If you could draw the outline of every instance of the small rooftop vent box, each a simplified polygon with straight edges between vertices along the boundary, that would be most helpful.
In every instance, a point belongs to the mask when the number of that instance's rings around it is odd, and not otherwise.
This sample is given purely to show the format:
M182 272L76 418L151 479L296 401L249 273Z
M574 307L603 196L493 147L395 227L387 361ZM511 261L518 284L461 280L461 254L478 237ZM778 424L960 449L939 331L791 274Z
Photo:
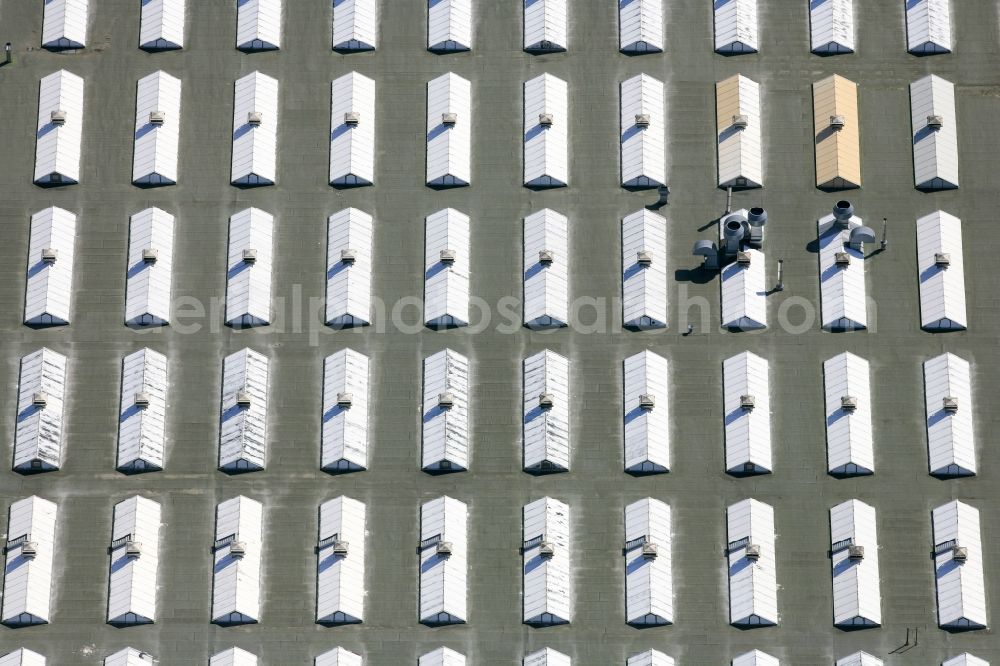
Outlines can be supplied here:
M835 252L835 265L839 267L846 267L850 265L851 261L851 255L847 252Z
M841 397L841 405L842 409L846 412L852 413L856 411L858 407L859 402L857 397L853 396L846 395Z
M248 113L247 120L247 124L252 127L258 127L262 124L263 116L262 112L252 111Z
M441 392L438 397L438 405L440 409L447 410L451 409L454 405L454 397L452 393L448 392Z
M243 559L246 553L246 546L244 542L240 541L232 541L229 548L229 555L235 559Z
M44 408L47 404L47 395L44 391L40 391L34 393L32 397L32 405L38 408Z
M737 261L738 265L746 267L751 264L751 255L749 252L739 251L737 253Z
M547 393L543 393L539 395L538 401L539 407L543 410L548 410L552 408L554 404L554 398L552 394Z
M639 405L641 409L645 411L649 411L653 409L655 405L655 399L654 395L650 394L642 394L639 398Z
M337 406L341 408L350 408L353 403L353 394L350 392L339 392L337 395Z
M942 128L944 121L943 117L939 115L927 115L927 127L934 131L940 130Z
M58 255L58 251L54 248L43 248L41 252L41 259L43 263L51 265L55 263Z
M67 117L67 112L64 110L53 110L50 114L50 120L52 125L58 126L62 126L65 124Z
M946 268L950 266L951 262L951 258L950 253L935 253L934 260L935 258L935 266L939 268Z
M539 253L539 263L545 266L551 265L554 261L554 252L547 250L540 250Z
M341 252L341 261L345 264L351 265L355 263L357 258L357 254L356 250L352 249L342 249Z
M641 113L635 115L635 126L641 129L645 129L649 127L651 123L651 115L647 113Z
M653 560L657 558L658 554L658 548L656 544L648 543L644 543L642 546L642 556L644 560Z
M142 544L139 542L131 541L127 541L125 545L125 554L127 559L139 559L142 553Z
M846 120L845 116L841 115L830 115L829 127L835 131L839 131L844 128L846 124Z
M959 407L958 402L958 397L948 396L942 399L943 409L946 413L953 414L957 412Z
M163 111L152 111L149 115L149 123L154 126L161 126L165 123L166 113Z
M250 393L246 390L238 390L236 396L236 400L237 406L242 408L246 408L250 407L251 403L251 397Z
M360 123L361 116L360 112L354 111L349 111L344 114L344 124L351 127L357 127Z
M864 558L864 547L859 545L848 545L848 557L849 561L854 562L861 562Z
M755 409L755 396L747 394L748 395L740 395L740 406L742 410L749 411Z
M745 555L746 559L752 562L758 561L761 555L761 546L754 544L750 544L746 546Z
M555 553L555 544L546 541L542 541L539 546L539 556L544 559L549 559L553 557Z
M449 557L452 553L452 543L448 542L441 541L436 544L435 551L437 555L444 557Z
M637 252L637 262L640 267L646 268L652 265L652 257L650 253L644 250L642 250Z
M539 116L539 125L542 127L547 128L552 126L554 122L554 115L550 113L540 113Z
M134 404L136 407L143 408L148 407L150 403L150 394L144 391L140 391L135 394L134 399Z
M749 123L748 116L743 114L738 114L733 116L732 123L733 127L739 130L743 130L747 128Z
M26 541L22 543L20 554L25 560L34 560L37 554L37 543L33 541Z
M347 556L349 551L349 542L340 540L336 540L333 544L332 551L334 555L341 556Z
M968 557L968 549L965 547L955 545L952 551L952 558L956 563L963 564L967 561Z
M144 248L142 251L142 257L143 263L148 264L153 264L157 261L158 257L158 250L151 248Z
M244 249L242 253L242 258L244 263L248 264L252 264L256 263L257 257L257 249Z
M458 118L458 114L453 112L447 112L442 114L442 124L448 127L452 127L456 125Z
M456 260L457 254L455 250L449 249L444 249L440 251L440 260L442 264L448 265L452 265Z

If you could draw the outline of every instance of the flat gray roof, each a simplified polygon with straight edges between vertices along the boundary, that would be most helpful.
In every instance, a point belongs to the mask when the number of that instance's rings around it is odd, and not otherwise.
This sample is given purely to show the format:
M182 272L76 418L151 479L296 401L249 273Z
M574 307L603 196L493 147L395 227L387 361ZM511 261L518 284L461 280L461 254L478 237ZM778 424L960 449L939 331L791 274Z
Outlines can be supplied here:
M234 49L235 1L188 2L187 49L152 55L137 49L139 1L91 1L88 47L65 55L40 50L42 2L0 3L0 41L13 41L15 62L0 69L0 220L0 406L0 437L10 458L20 357L44 345L69 355L63 470L33 477L0 471L0 508L33 493L56 501L60 511L51 625L0 631L0 654L25 645L59 666L91 665L127 644L152 653L164 664L205 664L210 655L234 644L258 654L263 665L305 664L337 644L364 654L370 666L414 665L418 656L443 643L464 653L472 664L514 664L532 650L551 645L582 666L624 663L626 656L655 646L686 664L727 664L733 656L757 647L792 665L824 664L861 648L894 664L933 665L964 650L1000 663L1000 642L991 631L949 634L937 628L929 514L933 507L956 497L981 509L989 606L996 615L1000 557L994 508L1000 498L1000 459L992 449L998 422L988 400L1000 393L1000 300L995 282L999 77L996 3L953 3L955 54L918 58L905 53L904 1L857 2L857 54L823 58L809 55L808 2L760 0L761 54L726 58L712 53L712 2L666 2L666 53L632 58L619 54L616 2L572 0L568 53L538 56L522 52L519 2L475 0L475 43L471 54L434 55L425 51L425 2L382 1L381 38L377 52L344 56L330 51L330 1L287 0L282 51L247 55ZM763 205L771 213L765 249L770 263L784 257L786 290L767 297L770 317L820 310L814 223L843 195L814 188L811 82L835 72L859 83L864 188L846 194L867 222L889 217L889 250L867 262L871 328L863 333L792 332L774 324L763 333L728 333L719 328L719 282L699 280L691 245L724 210L726 197L716 184L714 82L740 72L762 84L766 189L733 195L734 208ZM571 295L599 298L607 325L593 334L580 326L549 333L450 330L328 330L314 311L304 322L293 313L325 295L326 217L349 205L374 214L378 264L373 293L387 303L423 297L423 216L450 205L472 217L472 294L492 303L521 293L521 219L542 206L570 217ZM637 334L620 328L620 219L656 198L619 187L618 83L643 71L666 82L669 218L670 329ZM185 333L179 325L142 333L122 326L129 215L154 204L177 216L173 297L218 304ZM157 624L119 630L104 624L112 505L137 492L164 504ZM368 503L369 519L366 623L326 629L314 623L316 514L319 503L343 493ZM546 494L568 502L572 512L575 616L569 626L533 630L521 623L521 506ZM266 509L261 624L231 629L209 624L214 505L239 493L258 499ZM750 496L774 505L777 530L780 627L745 631L727 625L725 506ZM469 503L469 624L431 629L417 623L418 505L444 493ZM624 624L623 506L648 495L670 503L674 519L675 626L637 631ZM848 633L832 627L828 508L855 496L878 509L884 626ZM921 363L946 350L972 361L980 476L943 482L927 475ZM471 471L433 477L419 471L421 359L449 346L473 362ZM348 345L372 357L370 471L334 477L318 471L322 358ZM723 474L721 360L748 349L771 360L775 474L741 480ZM130 477L114 472L121 358L146 345L171 359L166 471ZM247 345L272 359L267 471L232 477L216 471L222 357ZM535 478L521 471L521 359L546 347L571 358L572 472ZM841 481L826 475L822 361L847 349L871 361L877 475ZM622 472L621 361L648 348L672 361L672 472L636 479ZM36 331L21 325L29 216L53 204L79 214L72 325ZM939 336L920 332L914 219L939 208L963 218L969 331ZM237 332L222 326L228 216L252 204L276 215L273 326ZM63 67L87 80L81 185L44 190L31 184L39 78ZM538 193L521 187L521 82L544 71L569 81L571 178L568 188ZM378 87L376 186L339 191L327 186L330 80L353 69L375 79ZM913 188L908 83L929 72L956 82L961 190L926 195ZM246 191L229 185L233 80L256 69L281 80L278 185ZM473 81L473 185L443 192L424 187L425 82L450 70ZM143 190L130 185L136 80L159 68L184 80L179 184ZM920 644L901 654L890 654L916 628ZM703 296L709 311L683 304Z

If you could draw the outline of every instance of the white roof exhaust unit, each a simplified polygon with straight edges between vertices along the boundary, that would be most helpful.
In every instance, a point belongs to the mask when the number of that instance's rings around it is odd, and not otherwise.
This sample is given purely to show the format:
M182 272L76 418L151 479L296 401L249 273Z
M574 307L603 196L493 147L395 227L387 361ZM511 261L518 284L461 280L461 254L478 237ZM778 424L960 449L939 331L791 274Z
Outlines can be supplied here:
M233 473L259 471L265 468L267 449L267 414L269 361L265 356L247 348L226 357L223 366L219 448L219 469L224 472Z
M634 474L666 473L670 466L670 400L669 363L666 359L650 351L645 351L626 358L623 365L624 371L623 417L624 425L624 467L626 472Z
M130 216L128 260L126 271L126 289L125 324L132 327L161 326L169 324L171 312L174 216L158 208L148 208Z
M31 326L51 326L70 324L70 318L77 219L75 214L58 207L50 207L32 215L30 223L25 296L24 323Z
M45 348L24 356L21 360L18 387L16 422L13 450L13 471L21 473L34 473L58 470L61 465L67 360L65 356Z
M364 619L366 540L366 505L360 501L344 496L324 502L319 509L319 530L317 548L317 591L316 622L323 625L340 625L361 623Z
M466 357L447 348L423 360L422 439L422 470L430 472L465 471L469 465L469 362Z
M168 361L163 354L147 348L137 351L123 358L117 457L116 469L127 474L162 470L164 463L166 404L168 381Z
M571 619L571 594L569 536L569 506L547 496L523 506L523 622L533 626L546 626L570 623Z
M321 469L329 473L341 473L365 470L368 465L369 431L368 426L369 400L369 360L367 356L350 349L345 349L326 357L324 364L324 376L321 453Z
M524 218L523 228L524 240L523 278L524 282L524 325L531 329L545 329L565 327L569 319L568 220L564 215L550 209L543 209Z
M750 628L778 624L777 599L777 586L775 564L775 536L773 507L750 498L729 506L727 512L728 543L727 552L729 588L730 622L733 626Z
M425 324L432 329L441 329L466 326L469 320L470 242L470 222L468 216L452 208L446 208L430 215L425 219L425 260L424 311Z
M421 507L421 529L419 577L420 595L419 622L432 626L465 623L467 618L467 507L462 501L445 496L425 503Z
M127 626L154 623L156 616L158 557L161 507L158 502L138 496L134 496L115 505L114 509L112 539L109 549L109 581L107 623L117 626Z
M524 360L523 417L524 458L523 465L525 471L536 473L561 472L568 471L570 466L569 399L569 363L566 358L552 351L546 350Z
M263 512L261 503L243 496L238 496L217 505L215 539L213 547L214 555L212 603L212 623L223 626L258 623L260 612L260 586Z
M35 164L33 182L40 185L57 185L74 184L79 181L84 107L84 79L65 70L60 70L40 79L36 141Z
M19 627L42 624L50 622L50 609L57 512L57 505L50 501L34 496L14 501L10 506L7 531L4 586L0 622L9 627Z

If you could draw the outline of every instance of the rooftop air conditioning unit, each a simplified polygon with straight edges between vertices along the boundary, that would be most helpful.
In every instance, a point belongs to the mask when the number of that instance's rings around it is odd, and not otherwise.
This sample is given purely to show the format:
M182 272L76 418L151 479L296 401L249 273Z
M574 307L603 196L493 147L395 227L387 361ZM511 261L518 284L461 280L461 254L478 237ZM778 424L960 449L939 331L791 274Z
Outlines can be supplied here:
M158 250L151 248L144 248L142 251L142 257L143 263L148 264L155 264L158 258Z
M452 542L447 542L441 541L436 544L435 550L436 554L442 557L446 558L451 556L452 552Z
M332 551L334 555L346 557L348 555L349 547L349 542L340 540L335 540L332 547Z
M55 263L57 259L58 251L54 248L43 248L41 252L41 259L43 263L51 265Z
M658 555L658 545L651 543L645 543L642 545L641 554L643 559L648 561L656 559Z
M553 407L554 403L554 396L549 393L543 393L539 395L538 400L539 407L543 410L549 410Z
M457 123L458 118L458 114L453 112L447 112L442 114L442 124L448 127L454 127Z
M748 116L743 114L738 114L733 116L732 121L732 125L735 129L739 130L743 130L747 128L749 123Z
M959 564L963 564L967 561L968 557L968 548L956 545L952 550L952 558L955 562Z
M262 112L252 111L248 113L247 120L247 124L252 127L259 127L262 123L263 117Z
M360 113L356 111L349 111L344 114L344 124L351 127L355 127L359 125L361 117Z
M167 114L163 111L152 111L149 115L149 123L154 126L162 126L164 123Z
M353 394L350 392L338 392L337 397L337 406L344 409L352 407L353 402Z
M754 544L749 544L746 546L745 555L746 559L752 562L757 562L761 555L761 546Z
M127 559L139 559L142 553L142 544L139 542L131 541L127 541L125 545L125 554Z
M851 261L851 257L849 253L841 251L843 252L835 252L835 265L838 267L846 267L850 265Z
M854 562L861 562L864 558L864 547L859 545L848 545L848 557L849 561Z
M450 410L454 405L454 395L450 392L441 392L438 397L438 407L444 410Z
M653 409L655 405L655 399L654 395L650 394L641 394L639 397L639 405L641 409L645 411L649 411Z
M750 266L751 262L751 253L743 251L737 251L737 261L738 265L745 267Z
M243 559L246 553L246 546L244 542L235 540L230 543L229 550L229 555L233 558L238 560Z
M357 251L353 249L343 249L340 254L342 263L349 265L353 265L356 261L357 257Z
M456 260L457 254L454 250L448 249L442 249L439 254L441 263L447 265L452 265Z
M646 268L652 265L652 257L650 253L644 250L637 251L637 264L642 267Z
M50 114L50 120L52 125L58 126L62 126L65 124L67 117L67 112L64 110L53 110Z
M958 398L953 396L947 396L942 399L943 409L946 413L953 414L957 412L959 407L958 402Z
M539 251L539 263L544 266L550 266L554 261L554 252L548 250L544 250Z
M934 131L940 130L942 128L944 120L941 115L927 115L927 127Z
M20 556L26 560L34 560L37 554L37 543L33 541L26 541L21 544Z
M150 403L150 394L144 391L141 391L134 394L134 404L136 407L143 408L148 407Z
M555 544L547 541L542 541L539 546L539 556L544 559L549 559L553 557L555 553Z
M242 258L244 263L249 264L255 264L257 260L257 249L244 249L242 252Z
M841 115L830 115L829 126L832 130L836 131L840 131L844 128L846 124L846 120L845 116Z
M251 403L251 395L246 389L237 391L236 398L236 403L238 407L242 408L246 408L250 407Z
M647 113L641 113L635 115L635 124L637 128L641 129L645 129L649 127L651 123L651 115Z
M951 260L950 253L935 253L934 257L935 261L935 266L939 268L946 268L950 266Z
M841 407L843 411L851 413L855 412L858 407L859 402L857 397L853 396L846 395L841 397Z
M539 116L539 125L542 127L547 128L552 126L554 121L554 116L550 113L540 113Z
M755 409L755 396L747 394L740 396L740 406L742 410L749 411Z
M32 398L32 406L39 408L44 408L47 404L47 395L44 391L41 391L33 393Z

